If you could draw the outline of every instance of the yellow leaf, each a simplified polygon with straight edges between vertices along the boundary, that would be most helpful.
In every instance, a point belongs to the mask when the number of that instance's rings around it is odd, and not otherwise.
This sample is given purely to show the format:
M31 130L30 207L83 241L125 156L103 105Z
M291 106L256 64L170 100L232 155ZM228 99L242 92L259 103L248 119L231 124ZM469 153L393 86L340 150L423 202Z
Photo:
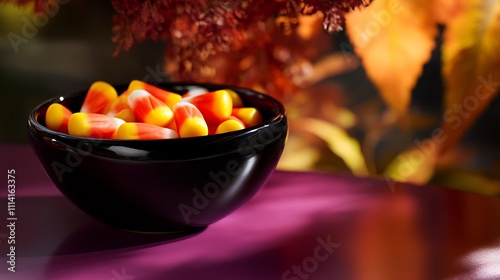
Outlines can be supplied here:
M433 11L429 8L434 0L375 0L368 7L349 13L346 17L346 31L354 47L356 54L360 57L369 77L377 87L388 106L401 115L405 114L411 99L411 91L415 85L418 78L421 74L423 65L430 57L431 52L435 44L434 40L437 30L433 15Z
M306 131L325 141L331 151L341 158L354 174L360 176L365 176L369 173L358 141L347 134L344 130L333 124L320 119L308 118L300 118L295 120L296 124L301 130Z
M418 184L424 184L429 181L433 174L437 159L437 149L435 145L432 141L432 139L428 139L404 151L397 156L386 168L384 175L392 180L404 182L408 182Z
M15 33L19 32L25 23L21 20L23 17L32 18L34 11L34 3L30 2L24 5L18 5L13 3L0 1L0 31L7 33L11 32L15 32Z
M319 159L321 155L317 147L311 147L309 143L302 138L297 136L290 133L288 137L286 145L278 164L277 169L281 170L296 171L304 171L313 170Z
M447 27L444 35L443 52L443 74L445 82L445 111L443 117L442 127L447 137L446 141L443 145L442 153L455 145L496 96L500 86L500 1L471 0L466 2L463 11L454 18Z
M436 175L432 182L440 185L451 186L454 188L459 189L463 191L477 193L485 195L492 196L500 197L500 183L497 178L493 178L480 173L467 170L463 170L459 169L457 170L449 169L447 170L439 170Z

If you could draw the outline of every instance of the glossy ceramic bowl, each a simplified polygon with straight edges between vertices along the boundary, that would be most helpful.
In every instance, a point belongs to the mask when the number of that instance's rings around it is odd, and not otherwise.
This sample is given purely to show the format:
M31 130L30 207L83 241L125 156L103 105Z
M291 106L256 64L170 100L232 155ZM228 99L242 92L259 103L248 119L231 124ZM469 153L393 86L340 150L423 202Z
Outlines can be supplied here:
M263 115L263 124L238 131L216 135L178 139L152 140L106 140L75 137L48 129L44 122L46 110L51 103L59 102L74 112L79 110L87 90L52 98L37 106L28 117L29 138L33 148L48 175L63 194L82 210L97 219L117 228L146 232L166 232L204 227L228 215L254 196L274 170L283 150L288 128L284 107L276 100L266 95L242 88L203 84L198 85L211 91L228 87L237 92L247 106L257 107ZM159 87L175 92L184 92L193 84L163 84ZM115 87L119 93L126 89L124 85Z

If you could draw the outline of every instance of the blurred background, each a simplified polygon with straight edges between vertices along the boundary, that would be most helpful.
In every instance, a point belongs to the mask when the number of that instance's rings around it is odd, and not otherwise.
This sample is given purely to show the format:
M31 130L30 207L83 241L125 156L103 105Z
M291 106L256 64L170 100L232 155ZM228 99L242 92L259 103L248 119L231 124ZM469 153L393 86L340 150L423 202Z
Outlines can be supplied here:
M0 4L0 89L2 93L0 137L2 141L27 143L26 121L27 115L34 106L52 96L86 88L95 80L103 80L112 83L127 83L132 79L143 79L150 71L154 72L157 66L161 66L164 49L164 43L145 42L124 55L116 57L112 56L116 46L112 41L112 16L114 11L110 1L71 1L60 6L58 11L53 17L49 16L46 24L36 28L32 38L27 38L28 42L19 44L18 48L13 47L7 35L12 32L23 36L24 18L32 22L33 16L32 7L19 7L9 3Z
M299 43L294 47L285 44L271 49L275 59L286 65L279 74L268 73L270 82L277 86L245 83L241 76L227 78L227 73L210 79L218 83L238 84L255 88L279 98L286 105L290 121L290 134L284 154L278 168L285 170L309 170L388 178L388 168L397 156L403 153L418 140L429 137L442 120L443 104L442 54L440 48L445 27L440 26L430 58L425 64L413 90L407 116L401 120L391 113L354 52L354 48L344 31L328 34L315 26L319 22L303 20ZM179 61L165 59L167 42L147 40L136 44L129 50L113 56L118 44L112 43L114 9L110 1L74 1L59 5L51 14L37 18L30 6L21 7L8 3L0 3L0 90L2 98L0 105L0 142L27 144L26 119L31 109L41 102L56 95L87 88L94 81L101 80L111 83L127 83L134 79L156 82L171 80L184 80L185 76L172 74ZM468 131L458 146L435 164L429 165L429 179L422 182L500 197L500 130L497 125L500 118L500 100L496 98ZM257 65L259 57L252 60L238 58L238 67L246 67L243 62ZM227 65L228 56L212 61L231 69L232 65ZM252 46L230 56L260 51ZM297 42L284 40L282 44ZM290 54L302 54L291 58ZM305 58L302 62L296 57Z

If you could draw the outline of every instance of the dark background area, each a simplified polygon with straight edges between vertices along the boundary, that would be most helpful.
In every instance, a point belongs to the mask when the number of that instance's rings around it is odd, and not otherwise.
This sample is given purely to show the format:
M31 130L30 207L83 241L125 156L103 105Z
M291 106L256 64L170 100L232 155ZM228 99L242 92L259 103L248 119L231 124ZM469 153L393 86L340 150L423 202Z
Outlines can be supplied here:
M117 47L112 41L112 18L114 11L110 1L82 1L74 0L60 6L58 11L53 17L49 17L46 25L39 27L37 33L25 44L20 44L17 54L7 35L11 32L23 36L23 18L19 18L18 26L11 27L4 24L5 18L0 20L0 142L27 142L26 123L27 115L40 102L57 95L86 88L95 80L103 80L112 83L127 83L133 79L143 79L152 72L164 77L165 73L158 73L163 63L165 43L144 42L135 46L128 52L123 52L116 57L111 56ZM32 22L32 16L27 16L28 21Z

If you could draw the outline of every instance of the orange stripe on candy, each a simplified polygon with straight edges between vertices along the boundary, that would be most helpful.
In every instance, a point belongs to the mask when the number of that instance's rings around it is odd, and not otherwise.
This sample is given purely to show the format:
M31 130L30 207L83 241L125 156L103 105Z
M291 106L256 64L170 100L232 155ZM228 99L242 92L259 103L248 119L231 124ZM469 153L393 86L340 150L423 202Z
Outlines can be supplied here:
M113 139L120 125L126 122L120 119L105 115L92 113L85 113L79 112L71 115L68 122L68 128L69 134L75 136L95 138L106 139Z
M114 87L107 83L102 81L97 81L92 84L89 89L82 105L80 112L89 113L103 113L104 111L111 101L115 99L118 95Z
M170 92L155 86L142 81L136 80L135 80L130 83L129 87L129 91L133 91L139 89L145 90L146 91L164 103L172 109L175 104L181 101L182 97L182 96L176 93Z
M203 136L208 135L208 127L201 112L192 104L187 102L178 102L174 107L174 116L177 129L180 137L182 138L186 137Z
M196 106L202 114L205 119L207 123L212 124L221 122L228 118L231 114L232 108L232 100L231 96L227 90L223 90L216 91L194 96L186 99L189 102Z
M173 130L168 128L160 127L155 125L143 123L135 123L131 122L122 124L119 128L116 135L116 139L139 139L144 140L161 139L165 139L178 138L178 134Z
M160 126L165 127L169 125L173 120L173 112L167 105L150 94L146 90L137 89L130 93L128 97L128 103L138 120L143 122Z
M49 129L68 134L68 123L69 119L72 114L72 112L64 106L58 103L52 103L48 108L46 112L45 121L46 125Z

